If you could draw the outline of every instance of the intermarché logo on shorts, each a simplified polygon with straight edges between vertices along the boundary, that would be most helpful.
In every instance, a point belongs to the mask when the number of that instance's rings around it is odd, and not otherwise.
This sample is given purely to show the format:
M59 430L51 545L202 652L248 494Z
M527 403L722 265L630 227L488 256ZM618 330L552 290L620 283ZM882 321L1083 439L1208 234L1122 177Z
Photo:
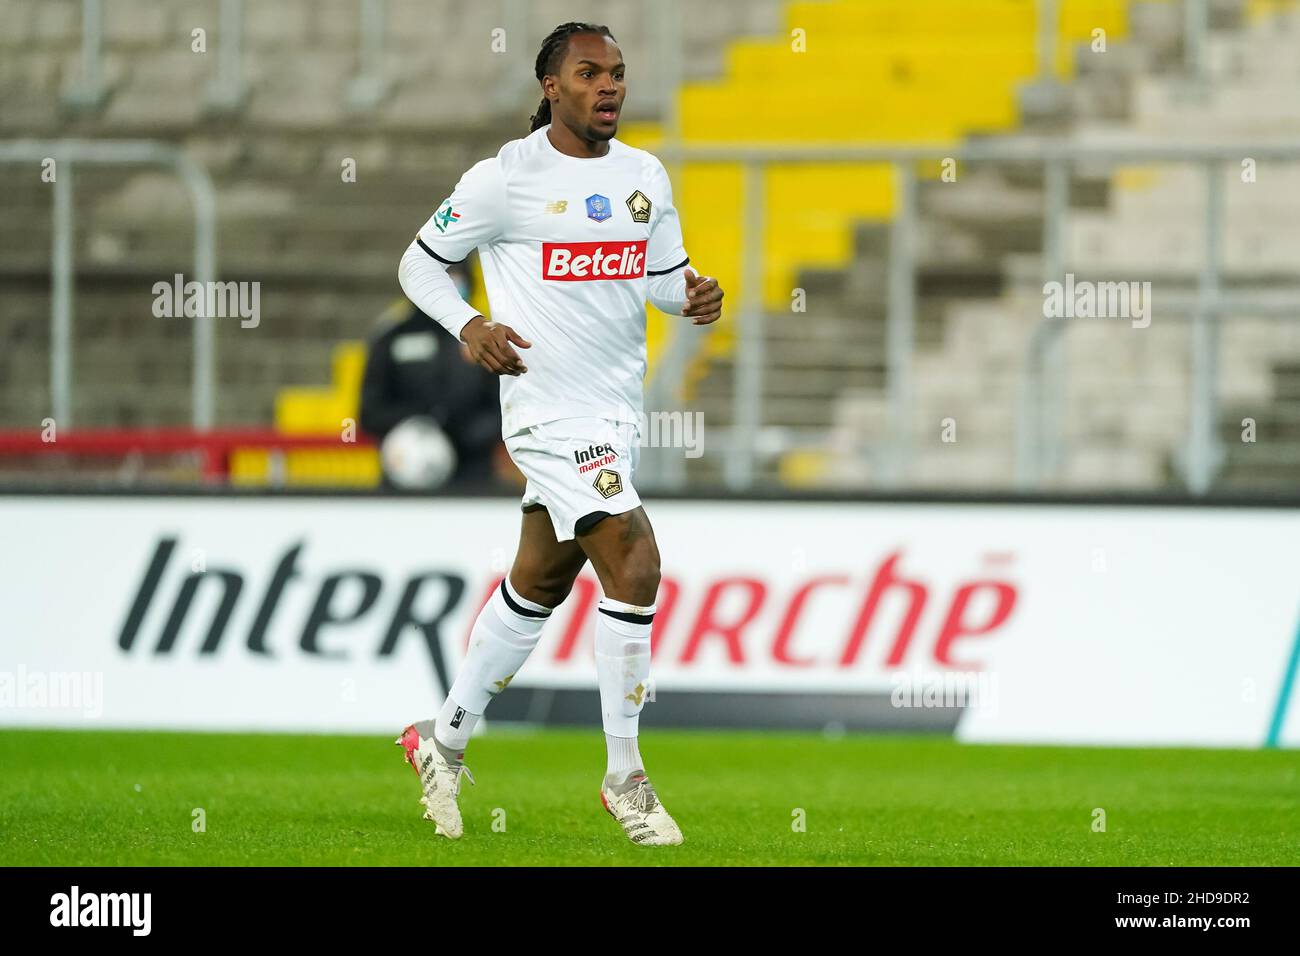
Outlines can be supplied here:
M587 449L574 451L575 462L579 465L579 473L584 474L614 462L619 457L609 444L601 444L599 445L589 445Z

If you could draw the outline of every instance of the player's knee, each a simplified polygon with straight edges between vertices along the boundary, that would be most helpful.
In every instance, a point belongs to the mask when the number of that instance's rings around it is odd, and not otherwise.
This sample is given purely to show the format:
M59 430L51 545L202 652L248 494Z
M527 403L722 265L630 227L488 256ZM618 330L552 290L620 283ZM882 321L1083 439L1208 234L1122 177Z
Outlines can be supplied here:
M659 553L652 539L630 550L612 571L613 581L607 591L609 595L628 602L647 605L654 602L661 579Z
M572 589L573 580L566 581L557 579L542 586L539 592L544 596L537 601L551 608L558 607L567 598Z
M568 576L551 572L539 571L521 575L514 571L510 579L511 586L523 597L543 607L558 607L564 603L564 599L573 590L573 579Z

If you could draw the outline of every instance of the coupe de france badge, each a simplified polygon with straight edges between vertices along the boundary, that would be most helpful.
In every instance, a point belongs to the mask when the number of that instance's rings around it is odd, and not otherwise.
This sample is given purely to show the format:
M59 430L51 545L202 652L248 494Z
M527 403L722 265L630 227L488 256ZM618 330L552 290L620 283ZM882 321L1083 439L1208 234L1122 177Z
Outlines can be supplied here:
M603 222L612 216L608 198L599 194L594 194L586 198L587 215L589 219L598 222Z

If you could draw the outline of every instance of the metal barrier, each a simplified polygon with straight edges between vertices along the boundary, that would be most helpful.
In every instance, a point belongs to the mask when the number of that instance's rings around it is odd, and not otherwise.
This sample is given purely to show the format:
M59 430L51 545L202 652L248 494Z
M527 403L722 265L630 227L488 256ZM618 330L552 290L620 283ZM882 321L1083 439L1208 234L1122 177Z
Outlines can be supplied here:
M55 159L51 277L52 281L51 329L51 395L53 416L62 429L72 425L72 393L71 368L74 276L73 239L75 221L73 201L74 168L79 165L160 165L174 170L193 198L195 220L194 280L205 284L216 280L216 197L211 177L199 163L173 145L146 141L21 140L0 143L0 163L40 163L49 158ZM206 430L212 426L214 415L215 357L214 331L211 316L194 319L192 403L192 421L195 429Z
M243 103L246 92L242 74L243 0L221 0L219 14L217 62L218 72L208 89L208 103L218 110L234 110Z
M762 168L769 163L859 162L892 164L897 185L896 212L891 228L887 330L888 406L893 431L882 463L885 486L898 487L906 476L910 436L907 417L914 394L911 367L915 329L915 237L918 213L915 167L921 161L1040 163L1044 170L1043 282L1063 279L1062 231L1067 210L1069 171L1077 164L1199 163L1206 171L1206 253L1194 307L1192 420L1185 455L1188 486L1202 494L1212 482L1217 455L1214 447L1215 377L1215 322L1227 308L1270 314L1300 309L1300 297L1256 296L1222 291L1220 250L1224 203L1218 173L1225 164L1248 156L1258 161L1300 161L1300 141L1199 145L1144 142L1098 145L1066 139L1010 138L943 147L701 145L664 147L660 155L677 163L742 163L747 195L737 329L739 348L733 398L734 422L728 444L725 473L728 485L739 489L753 486L763 399L762 213ZM1034 334L1024 368L1021 420L1018 430L1018 486L1025 491L1041 486L1046 464L1057 457L1044 451L1058 432L1064 381L1057 339L1067 322L1044 317ZM660 372L680 376L680 368Z
M102 77L101 53L103 40L103 0L82 0L82 32L80 58L80 73L75 86L70 89L65 97L65 102L73 108L89 110L99 108L105 96Z
M377 106L382 100L388 89L388 81L384 71L385 39L387 28L387 0L358 0L359 30L361 41L359 53L359 70L348 87L348 102L354 110L369 110Z

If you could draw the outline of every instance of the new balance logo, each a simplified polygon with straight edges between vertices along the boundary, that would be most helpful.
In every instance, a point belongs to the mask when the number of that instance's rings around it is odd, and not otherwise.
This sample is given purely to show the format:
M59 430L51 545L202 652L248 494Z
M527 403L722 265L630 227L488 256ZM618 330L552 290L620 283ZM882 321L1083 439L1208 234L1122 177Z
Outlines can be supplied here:
M450 722L450 726L454 728L459 728L463 722L463 718L466 713L463 708L458 707L453 717Z
M547 202L545 206L545 214L562 214L566 212L567 208L567 200L560 200Z

